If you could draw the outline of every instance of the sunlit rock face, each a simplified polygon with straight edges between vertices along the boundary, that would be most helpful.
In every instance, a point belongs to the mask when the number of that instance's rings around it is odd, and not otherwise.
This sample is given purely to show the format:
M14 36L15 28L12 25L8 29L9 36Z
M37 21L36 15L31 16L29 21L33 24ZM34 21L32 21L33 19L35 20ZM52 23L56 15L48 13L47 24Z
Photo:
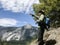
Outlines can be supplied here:
M44 44L49 45L60 45L60 28L56 28L58 29L55 28L53 29L52 29L49 31L45 32L44 36L44 40L46 40L46 43Z
M9 10L13 12L23 12L27 13L32 10L30 10L30 9L33 4L36 3L38 4L39 2L39 0L21 0L23 1L19 0L0 0L0 5L1 7L0 8L3 8L5 10Z
M44 45L60 45L60 26L59 28L55 29L57 28L52 28L48 31L45 31L44 36L43 40L44 38ZM31 41L30 45L38 45L39 42L37 42L37 38L36 40Z
M16 41L30 39L28 38L33 38L37 36L37 31L38 31L37 27L35 27L29 24L25 25L21 27L16 27L18 28L12 27L16 29L12 29L11 28L9 29L8 28L7 26L6 29L7 31L1 35L3 36L1 37L3 41L7 41L16 40ZM10 29L11 29L12 30L10 31Z
M27 26L26 24L24 28L29 29L31 29L33 27L29 24L27 24Z

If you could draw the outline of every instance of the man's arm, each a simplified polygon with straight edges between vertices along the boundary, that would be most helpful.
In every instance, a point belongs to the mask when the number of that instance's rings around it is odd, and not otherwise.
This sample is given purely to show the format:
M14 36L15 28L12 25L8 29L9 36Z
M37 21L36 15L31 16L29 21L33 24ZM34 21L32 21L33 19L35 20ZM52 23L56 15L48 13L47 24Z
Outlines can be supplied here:
M41 15L37 21L38 22L43 21L44 17L44 15Z
M31 14L29 14L38 19L39 19L39 16Z

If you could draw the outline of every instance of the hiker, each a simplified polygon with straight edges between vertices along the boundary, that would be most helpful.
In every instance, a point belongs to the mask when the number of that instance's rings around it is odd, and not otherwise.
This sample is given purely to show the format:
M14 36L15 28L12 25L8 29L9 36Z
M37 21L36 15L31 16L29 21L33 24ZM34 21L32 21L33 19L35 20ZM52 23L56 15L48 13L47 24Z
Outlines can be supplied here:
M44 18L45 20L45 15L43 11L39 11L38 13L38 17L37 15L31 15L36 19L36 23L37 21L39 31L38 32L38 43L39 41L38 45L43 45L44 44L43 37L45 29L47 29L46 26L45 22Z
M38 15L40 15L38 20L37 21L39 28L38 39L38 43L39 41L38 45L43 45L44 44L43 37L45 29L47 29L46 26L45 22L44 18L45 20L45 16L44 12L40 11L39 11Z

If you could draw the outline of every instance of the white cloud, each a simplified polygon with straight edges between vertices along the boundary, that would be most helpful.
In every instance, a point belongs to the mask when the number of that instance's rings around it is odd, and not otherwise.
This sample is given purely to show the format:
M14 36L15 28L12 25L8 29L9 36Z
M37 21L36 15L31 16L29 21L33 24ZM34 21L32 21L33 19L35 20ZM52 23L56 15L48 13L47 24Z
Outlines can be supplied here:
M10 10L14 12L21 12L25 11L28 12L30 7L31 7L33 3L39 3L39 1L37 0L0 0L1 5L2 3L2 8L4 8L4 10Z
M14 19L8 18L1 18L0 21L0 26L6 26L4 27L13 26L22 26L28 24L28 22L24 21L18 21Z
M0 21L0 26L16 26L18 22L17 20L8 18L1 18Z

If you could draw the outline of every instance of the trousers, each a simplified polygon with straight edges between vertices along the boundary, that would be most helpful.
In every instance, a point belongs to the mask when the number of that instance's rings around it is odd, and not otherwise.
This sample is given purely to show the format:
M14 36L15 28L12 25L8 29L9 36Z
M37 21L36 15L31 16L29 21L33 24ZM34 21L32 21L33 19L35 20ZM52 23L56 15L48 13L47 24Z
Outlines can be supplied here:
M42 23L38 25L41 27L37 30L39 30L38 33L38 45L43 45L44 44L43 37L45 29L45 25Z

